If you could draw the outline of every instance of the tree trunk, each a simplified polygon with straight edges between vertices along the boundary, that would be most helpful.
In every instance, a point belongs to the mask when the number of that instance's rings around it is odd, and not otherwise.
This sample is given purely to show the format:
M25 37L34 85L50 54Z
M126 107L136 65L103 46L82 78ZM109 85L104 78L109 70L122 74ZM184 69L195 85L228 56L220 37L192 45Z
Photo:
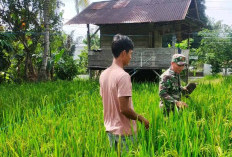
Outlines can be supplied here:
M28 54L26 53L25 63L24 68L24 80L27 80L28 82Z
M50 72L51 81L52 79L53 81L54 70L54 66L53 66Z
M33 65L31 56L30 52L26 52L25 66L24 73L25 80L30 81L35 81L37 77L36 76Z
M50 42L49 44L49 8L50 0L45 0L44 7L44 22L45 28L44 43L45 41L44 47L44 51L42 65L40 69L39 75L38 79L41 81L45 81L48 80L47 71L46 73L47 69L48 56L49 57L48 55Z
M225 68L225 76L227 76L227 72L228 68L226 66Z

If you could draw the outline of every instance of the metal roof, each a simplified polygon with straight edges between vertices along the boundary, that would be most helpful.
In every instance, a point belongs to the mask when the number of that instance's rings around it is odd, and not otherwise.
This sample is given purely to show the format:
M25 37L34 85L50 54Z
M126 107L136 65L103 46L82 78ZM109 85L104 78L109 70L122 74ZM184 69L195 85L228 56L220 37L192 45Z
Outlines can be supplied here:
M84 10L78 15L71 19L65 24L97 24L95 25L104 24L109 24L132 23L137 23L158 22L173 21L180 20L184 20L190 6L191 0L114 0L110 1L106 1L98 2L93 3Z

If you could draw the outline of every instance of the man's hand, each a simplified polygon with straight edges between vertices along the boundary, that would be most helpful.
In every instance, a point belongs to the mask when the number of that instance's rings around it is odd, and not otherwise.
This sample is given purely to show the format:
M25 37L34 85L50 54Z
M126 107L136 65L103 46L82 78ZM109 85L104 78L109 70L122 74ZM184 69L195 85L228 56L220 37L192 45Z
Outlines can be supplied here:
M187 92L188 92L188 90L186 86L182 88L184 89L183 90Z
M121 113L128 118L134 120L139 120L142 124L143 122L147 130L149 127L149 121L142 116L137 114L133 109L128 106L130 106L129 103L129 97L127 96L123 97L119 97L119 108Z
M183 95L184 96L188 98L189 96L189 92L187 88L187 86L183 87L182 86L182 91L181 91Z
M176 105L178 108L184 108L189 106L184 102L180 101L179 101L178 102L177 100Z
M149 121L142 116L140 115L138 115L138 120L142 123L144 124L146 129L149 129Z

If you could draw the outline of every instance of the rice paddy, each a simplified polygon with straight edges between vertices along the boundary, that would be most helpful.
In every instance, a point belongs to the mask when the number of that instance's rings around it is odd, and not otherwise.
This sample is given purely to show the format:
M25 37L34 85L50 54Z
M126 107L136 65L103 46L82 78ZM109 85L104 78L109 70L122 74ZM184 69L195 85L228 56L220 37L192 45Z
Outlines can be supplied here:
M108 139L103 122L103 108L101 98L99 94L99 86L98 81L77 80L72 82L64 81L60 81L44 83L36 83L1 85L0 90L0 156L59 156L118 156L119 154L110 147ZM159 107L158 84L152 83L145 83L141 84L133 83L133 103L136 112L145 116L150 122L150 129L146 130L139 122L138 127L137 141L129 147L129 152L123 152L122 156L209 156L232 156L232 77L209 77L198 81L199 83L196 90L192 93L190 99L183 98L187 103L189 107L183 111L177 112L168 118L164 117Z

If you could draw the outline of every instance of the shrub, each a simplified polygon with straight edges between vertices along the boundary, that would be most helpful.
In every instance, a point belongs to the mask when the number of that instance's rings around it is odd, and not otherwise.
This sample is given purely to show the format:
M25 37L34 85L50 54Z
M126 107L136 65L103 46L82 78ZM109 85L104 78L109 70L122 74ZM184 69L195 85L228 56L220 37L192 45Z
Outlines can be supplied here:
M71 80L78 74L77 65L76 61L75 60L74 61L72 56L65 55L55 66L55 72L57 76L57 78L61 79L62 80Z

